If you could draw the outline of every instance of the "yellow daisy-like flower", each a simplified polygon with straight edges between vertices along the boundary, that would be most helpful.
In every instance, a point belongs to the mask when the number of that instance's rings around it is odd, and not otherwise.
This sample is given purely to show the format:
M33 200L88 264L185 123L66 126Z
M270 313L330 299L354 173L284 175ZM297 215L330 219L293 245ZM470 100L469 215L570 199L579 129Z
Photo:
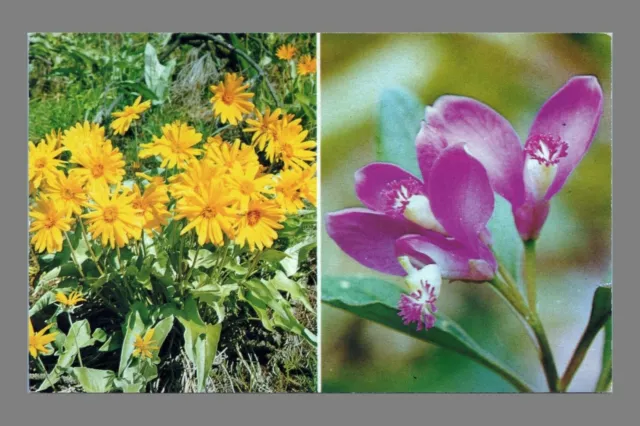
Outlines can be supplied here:
M238 229L235 241L242 247L248 244L249 250L253 252L257 247L260 250L271 247L274 241L278 236L276 230L284 228L281 224L286 218L283 211L275 201L263 199L255 199L250 202L242 217L238 220Z
M309 55L303 55L300 59L297 66L298 73L301 75L306 75L318 72L317 71L317 63L316 58L313 58Z
M73 169L69 172L70 176L76 176L82 179L86 183L87 188L91 189L97 186L107 186L121 182L125 174L123 154L118 149L113 147L110 140L101 143L95 142L81 149L77 148L69 162L76 163L79 167Z
M272 164L273 163L278 160L281 154L281 149L282 145L281 142L292 135L296 135L303 131L301 124L301 119L295 119L295 115L288 114L273 124L272 131L272 136L264 151L266 156Z
M154 230L159 230L168 223L168 220L171 215L167 208L169 201L167 187L160 177L155 178L147 177L150 182L142 193L137 184L133 184L133 191L134 197L132 204L133 208L140 210L138 214L144 218L143 228L148 235L152 236Z
M237 198L239 206L241 210L246 210L251 200L263 199L265 194L272 194L275 192L273 188L274 182L273 175L267 174L260 176L260 170L261 168L259 164L252 164L243 169L239 163L235 163L228 176L228 183L231 194Z
M69 216L81 214L82 208L87 199L83 178L77 175L66 176L64 172L59 171L54 179L48 180L44 192L46 195L59 203Z
M252 144L257 145L260 150L263 150L267 142L273 139L275 131L275 126L278 121L282 111L277 109L271 113L269 108L266 108L264 115L257 110L256 111L256 119L247 119L246 122L249 126L244 129L244 132L253 132L252 139Z
M282 171L278 178L276 186L276 200L286 213L293 214L297 213L300 209L304 208L304 203L302 197L301 189L304 176L302 170L294 169Z
M258 156L255 151L250 145L244 144L238 139L236 139L233 144L222 142L217 145L211 142L208 146L205 158L211 161L216 166L221 167L227 174L231 169L235 163L239 163L242 167L246 167L252 164L259 164Z
M156 346L153 346L157 343L153 340L152 341L155 330L152 328L145 333L144 337L137 335L135 336L134 349L132 356L136 357L140 357L141 359L148 358L153 358L153 353L151 352L160 348Z
M62 147L62 141L63 133L58 129L59 130L52 129L50 133L46 135L45 136L47 142L51 145L55 146L56 150L57 149Z
M231 207L237 200L231 196L221 180L210 182L207 189L202 186L195 190L186 192L176 205L176 221L186 217L189 223L181 230L180 236L195 228L198 238L198 244L203 245L209 242L219 246L224 244L224 232L230 239L234 238L234 229L236 217L236 211Z
M54 341L56 336L59 332L53 332L49 334L45 334L54 324L50 324L38 332L36 333L32 324L31 319L29 319L29 352L33 358L37 358L40 353L47 355L52 352L46 348L46 344L47 345Z
M293 58L297 52L297 48L291 44L285 44L287 45L282 45L277 49L276 54L277 57L282 60L289 60Z
M87 300L83 296L81 292L77 291L72 291L68 296L62 292L56 292L56 301L61 304L68 308L74 307L81 302Z
M35 233L31 240L37 253L43 252L46 248L47 253L54 253L62 250L63 240L63 232L68 232L71 228L72 218L67 216L67 212L61 205L51 198L41 196L31 210L29 214L33 219L29 231Z
M28 155L29 159L28 166L28 173L29 183L35 189L39 188L45 180L54 178L58 167L64 163L64 162L55 158L64 150L60 148L56 149L56 140L48 141L41 140L37 146L31 141L29 141L29 150Z
M93 202L86 204L92 211L81 216L87 219L89 231L94 239L101 238L101 244L105 246L109 245L113 250L116 246L123 247L128 243L130 238L139 239L141 235L144 218L139 215L140 210L133 207L134 194L130 191L121 192L119 184L113 193L109 193L109 188L105 186L99 186L93 189L89 194Z
M150 108L151 104L151 100L141 103L142 98L140 95L131 106L125 106L123 111L112 112L112 116L116 118L109 126L113 129L115 134L124 135L128 130L133 120L137 120L143 112Z
M212 85L210 89L214 95L210 100L213 105L214 117L220 116L221 122L223 124L228 122L233 125L237 125L242 119L243 114L249 114L254 108L254 104L249 100L255 95L244 91L250 86L247 84L243 85L244 78L233 73L225 74L224 82L221 82L217 85Z
M100 145L105 142L105 128L96 123L90 123L86 121L82 124L78 123L74 126L64 131L64 134L61 139L61 142L65 149L70 151L72 154L72 159L78 152L94 145Z
M271 159L280 157L284 164L285 168L295 168L302 169L310 166L306 163L315 160L316 152L312 149L316 147L316 141L309 141L305 140L309 132L305 130L299 132L296 124L291 124L287 125L284 121L280 121L277 131L277 136L267 149L267 157Z
M305 169L301 172L301 183L299 191L303 197L313 205L316 206L317 204L317 187L316 168L316 164L314 164L310 167Z
M142 149L139 153L139 158L147 158L153 156L160 156L162 159L161 167L173 168L176 167L183 169L190 160L195 159L203 150L193 147L202 140L202 134L197 132L194 127L179 121L172 122L174 123L164 125L162 129L163 136L159 138L153 135L153 141L149 143L140 145Z
M192 160L183 172L173 176L169 177L170 185L170 193L177 199L183 197L186 192L193 191L197 192L204 189L208 190L209 184L214 180L222 179L227 170L217 166L210 159L203 159L201 160Z

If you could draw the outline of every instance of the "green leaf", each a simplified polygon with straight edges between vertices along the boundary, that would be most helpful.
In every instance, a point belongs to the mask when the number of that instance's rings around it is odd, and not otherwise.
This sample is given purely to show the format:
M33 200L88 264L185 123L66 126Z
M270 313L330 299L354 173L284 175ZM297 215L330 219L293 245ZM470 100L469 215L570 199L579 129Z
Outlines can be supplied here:
M197 258L194 267L197 268L208 268L212 267L216 264L217 256L211 251L201 248L197 252ZM188 258L189 266L193 264L194 257L196 253L196 250L189 250Z
M108 392L112 389L114 380L116 376L114 372L109 370L101 370L84 367L73 367L73 372L85 392L92 393L104 393Z
M155 345L159 348L155 353L154 362L160 362L160 359L158 357L158 353L167 337L173 326L174 320L174 316L170 316L165 318L157 323L154 328L154 333L153 340L155 341Z
M423 341L431 343L467 356L492 369L499 369L514 377L509 368L501 365L499 361L481 347L454 321L439 313L434 327L428 330L417 331L415 325L405 325L398 314L397 305L402 293L397 285L374 278L350 277L324 277L322 283L322 301L334 307L345 310L365 319L378 323L405 334Z
M605 336L603 348L602 363L602 369L596 387L596 392L607 392L612 381L612 318L609 318L605 325Z
M39 312L51 304L55 303L55 295L53 291L47 291L30 307L29 314L30 317Z
M267 249L262 252L259 259L270 263L276 264L289 256L285 253L275 249Z
M118 375L121 375L127 366L134 350L134 344L137 335L141 336L146 328L138 308L134 307L127 316L126 323L126 332L123 340L119 366Z
M103 344L98 350L101 352L107 352L114 351L122 347L123 337L122 333L119 330L110 335L107 339Z
M287 276L291 276L297 272L300 264L305 258L301 258L301 254L308 255L309 251L317 246L315 234L314 235L310 235L302 241L286 249L284 253L288 256L281 260L280 263Z
M389 162L398 165L417 176L420 176L417 160L415 144L415 139L420 129L421 122L424 118L424 105L412 94L401 88L383 90L380 101L379 118L379 133L376 148L376 157L378 161Z
M170 78L176 64L174 59L168 61L166 67L159 62L155 48L148 42L145 49L145 61L144 75L145 83L150 90L154 93L156 98L152 102L155 104L159 104L163 103L170 82Z
M213 325L204 323L201 318L198 312L196 303L194 299L188 298L185 303L185 307L178 319L184 328L185 352L190 361L195 365L197 376L197 387L199 392L205 391L206 380L211 370L216 353L222 327L221 323Z
M289 278L283 273L281 271L277 271L275 276L269 281L277 290L284 291L290 294L291 298L294 300L302 303L309 312L315 312L309 301L306 290L301 283L295 281Z
M84 320L74 322L70 328L64 342L62 352L58 359L57 367L64 368L70 367L73 363L77 355L79 349L93 345L95 341L91 336L90 326L88 320L84 319Z
M193 297L213 307L218 317L219 322L223 322L226 313L224 303L228 296L239 288L237 284L228 284L222 285L210 279L205 284L190 291Z

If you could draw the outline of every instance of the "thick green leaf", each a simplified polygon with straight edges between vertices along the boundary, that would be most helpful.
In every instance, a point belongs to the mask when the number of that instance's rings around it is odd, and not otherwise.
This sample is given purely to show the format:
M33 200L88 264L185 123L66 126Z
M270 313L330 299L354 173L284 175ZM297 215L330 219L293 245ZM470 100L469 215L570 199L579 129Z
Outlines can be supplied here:
M145 83L150 90L154 93L156 97L153 101L154 104L161 104L165 98L168 86L170 82L170 78L176 64L176 61L173 59L168 62L166 66L161 64L158 59L156 49L148 42L145 48L145 64L144 73Z
M134 344L137 336L142 335L145 329L145 325L143 321L142 316L137 307L131 310L126 319L126 332L123 339L118 374L121 375L127 366L134 350Z
M287 257L281 260L280 263L287 276L291 276L297 272L301 262L304 260L304 257L301 258L301 254L308 255L309 251L316 246L316 235L310 235L302 241L284 250Z
M64 342L62 352L58 359L57 366L63 368L67 368L72 365L80 348L91 346L95 341L91 336L90 326L88 320L77 321L72 324Z
M296 301L301 302L307 310L313 312L314 310L309 301L306 290L300 283L288 278L285 274L280 271L277 271L275 276L269 281L277 290L284 291L290 294L291 298Z
M421 122L425 117L423 104L415 96L404 89L396 88L383 91L380 99L379 118L379 131L376 149L376 160L397 164L415 175L420 177L415 146L415 139L420 129Z
M207 304L212 306L216 312L219 322L223 322L226 312L224 302L229 296L232 293L239 288L237 284L229 284L221 285L217 282L215 282L211 279L208 279L205 284L190 291L193 297L202 301Z
M397 305L402 293L397 285L374 278L352 277L325 277L322 282L322 301L332 306L345 310L365 319L378 323L400 332L421 340L449 349L473 359L490 368L497 366L502 370L511 373L508 368L500 365L499 361L481 347L455 322L439 313L435 326L427 331L417 331L415 325L408 326L404 324L397 311Z
M39 312L51 304L55 303L55 293L52 291L47 291L30 307L29 314L30 317Z
M84 367L75 367L73 370L75 376L85 392L92 393L104 393L108 392L112 389L114 380L116 376L114 372L109 370L101 370Z
M215 254L208 250L201 248L197 251L197 256L194 268L208 268L212 267L216 264L217 258ZM194 257L196 253L196 250L189 250L188 258L189 266L193 264Z
M101 347L98 350L101 352L107 352L114 351L122 347L123 337L122 333L120 331L116 331L108 337Z
M167 337L173 326L174 320L174 316L170 316L165 318L156 324L154 328L154 333L153 340L155 341L155 345L160 349L154 353L155 357L154 361L159 362L158 353Z

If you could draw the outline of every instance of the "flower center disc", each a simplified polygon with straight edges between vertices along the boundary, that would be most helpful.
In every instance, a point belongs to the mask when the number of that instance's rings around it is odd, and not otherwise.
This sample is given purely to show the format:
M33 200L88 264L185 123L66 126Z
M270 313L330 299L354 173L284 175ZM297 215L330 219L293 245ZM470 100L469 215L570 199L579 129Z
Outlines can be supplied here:
M228 92L225 92L222 97L222 100L225 104L230 105L233 103L234 99L235 98L233 94Z
M568 153L568 144L559 137L555 137L542 134L544 135L532 135L527 141L525 145L525 151L529 158L537 160L540 164L548 167L557 164L561 158L567 157Z
M216 211L213 207L209 206L208 206L204 208L201 214L204 217L208 219L211 218L215 217L217 212Z
M71 200L74 196L74 195L70 189L66 188L65 187L62 191L61 195L63 199L67 200Z
M45 158L39 158L35 163L35 167L39 169L41 169L45 167L47 163Z
M287 143L284 143L282 147L283 152L287 158L289 158L293 157L293 149L291 145Z
M248 223L250 226L254 226L257 224L261 217L261 213L258 211L253 210L255 211L249 211L247 214L247 219Z
M98 178L104 175L104 165L102 164L98 164L92 167L92 174L94 178Z
M245 181L241 183L240 187L240 191L245 195L249 195L254 192L254 186L252 182L248 181Z
M52 228L55 224L56 222L54 218L48 217L45 220L44 226L48 229Z
M116 220L118 215L118 211L116 207L108 207L104 209L103 217L106 223L112 223Z

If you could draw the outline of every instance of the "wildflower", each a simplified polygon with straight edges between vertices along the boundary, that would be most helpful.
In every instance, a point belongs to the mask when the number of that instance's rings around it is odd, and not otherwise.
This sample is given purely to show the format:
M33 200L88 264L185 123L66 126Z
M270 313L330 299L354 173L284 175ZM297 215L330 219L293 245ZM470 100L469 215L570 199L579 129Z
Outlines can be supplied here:
M297 66L298 73L301 75L306 75L316 73L317 69L317 63L316 58L313 58L309 55L303 55L300 59Z
M53 342L58 332L53 332L48 334L44 334L54 325L50 324L38 332L36 333L32 324L31 319L29 319L29 352L33 358L37 358L40 353L47 355L51 353L51 351L45 347Z
M297 52L297 48L294 45L290 44L285 44L287 45L282 45L277 49L276 54L277 57L282 60L290 60L294 57Z
M54 178L48 181L44 192L47 196L60 203L60 204L68 216L81 214L82 208L87 199L83 179L77 175L73 175L67 176L64 172L59 171Z
M250 86L247 84L243 85L244 77L238 77L235 73L225 74L224 82L221 82L217 85L211 85L210 90L215 94L210 100L213 105L214 117L220 116L221 122L223 124L228 122L233 125L237 125L242 119L243 114L249 114L254 108L254 104L249 100L255 95L244 91Z
M77 148L73 154L70 162L75 163L80 167L71 169L70 176L78 177L83 180L89 189L99 186L107 186L121 182L125 174L123 154L118 149L112 147L111 141L108 140L103 142L94 142L82 148Z
M486 225L493 212L494 196L485 170L480 162L466 152L464 145L460 144L448 148L429 166L422 164L424 182L397 166L387 163L373 163L356 172L356 194L368 209L354 208L329 214L327 220L327 232L344 252L365 266L387 274L404 275L405 271L396 258L407 255L413 263L420 266L436 263L442 271L442 277L449 279L483 281L493 278L497 263L486 243L489 237Z
M244 130L244 132L253 132L252 139L252 143L261 150L263 150L267 142L273 140L275 130L275 126L278 121L280 116L282 113L280 109L276 109L271 113L270 109L266 108L264 115L256 110L256 119L247 119L246 122L248 125Z
M31 210L29 214L33 219L29 232L35 233L31 240L36 252L40 253L46 249L48 253L54 253L62 250L63 240L63 232L68 232L71 228L72 219L67 216L67 212L59 203L52 199L42 195Z
M293 169L281 171L277 179L276 188L276 200L286 213L293 214L297 213L300 209L304 208L304 202L302 198L301 188L303 181L303 173L301 170Z
M464 141L469 150L485 167L494 190L510 202L518 230L523 240L536 239L548 215L550 199L559 192L588 149L596 132L603 109L603 98L602 89L594 76L578 76L572 78L544 103L534 120L523 148L515 131L506 119L486 105L473 99L456 96L444 96L436 100L433 106L427 108L427 119L416 139L419 161L423 164L429 164L446 147Z
M142 227L151 237L153 230L159 230L168 223L168 219L171 215L167 208L169 201L167 187L162 180L159 176L155 179L148 176L149 183L142 193L137 184L133 185L132 189L134 196L132 203L132 207L140 212L137 214L144 219Z
M29 143L29 153L28 176L30 185L32 184L35 189L39 188L46 179L53 179L57 171L57 167L62 165L64 162L56 158L63 150L56 147L56 141L47 141L41 140L39 144L35 145L31 140Z
M223 168L226 174L230 171L236 163L240 164L244 168L245 168L253 164L259 164L258 156L257 155L250 145L244 144L238 139L236 139L233 144L222 142L217 146L212 143L209 144L205 158L211 161L215 166Z
M152 341L155 330L152 328L145 333L144 337L142 337L138 334L135 335L134 350L131 355L142 359L149 358L153 358L153 353L151 352L160 348L156 346L153 346L157 343L153 340Z
M284 227L279 223L286 219L283 211L275 201L264 199L254 199L249 202L247 209L244 210L242 215L238 222L238 229L235 241L242 247L248 243L249 250L253 252L256 247L260 250L266 247L271 247L275 239L277 239L277 229L281 229Z
M55 149L58 149L62 147L62 139L63 135L61 131L58 129L59 130L52 129L50 133L45 135L45 138L48 144L55 147Z
M202 150L193 146L197 144L202 140L202 134L197 132L193 127L179 121L171 123L162 127L163 136L159 138L153 135L153 141L149 143L140 145L142 149L139 153L139 158L146 158L157 155L162 158L161 167L166 167L170 168L177 167L181 169L185 167L188 161L192 160L202 153Z
M230 239L234 238L234 231L236 212L232 207L236 200L233 196L229 195L227 189L221 180L212 180L209 185L200 187L183 193L182 198L177 201L175 220L186 218L188 222L179 235L183 235L194 228L198 236L198 244L203 245L209 242L219 246L224 243L224 232Z
M301 174L301 178L299 191L302 196L313 205L316 206L317 202L317 187L316 168L316 164L314 164L310 167L302 170Z
M417 330L428 329L435 326L436 319L435 314L437 311L436 303L440 294L441 282L441 274L438 266L434 264L427 265L419 269L414 268L408 257L398 259L408 274L405 278L405 283L409 292L402 295L398 304L399 316L401 316L405 325L413 323L417 323Z
M193 191L197 193L203 189L207 191L211 182L222 178L225 174L227 170L222 167L217 166L214 162L206 158L201 160L191 160L187 165L184 171L169 178L170 183L169 190L174 198L178 199L184 196L188 192Z
M112 116L116 118L111 124L111 128L113 129L115 134L124 135L128 130L133 120L137 120L143 112L150 108L151 104L151 101L146 101L142 103L141 102L142 97L140 95L131 106L125 106L123 111L112 112Z
M312 150L316 147L316 142L305 140L308 134L307 130L300 130L297 120L290 122L286 120L280 120L276 126L275 135L273 141L267 146L266 155L272 163L279 158L284 162L285 168L296 168L301 169L310 166L306 163L315 160L316 152Z
M235 163L229 174L228 180L230 192L238 201L240 210L246 210L250 201L264 198L264 194L272 194L276 191L272 188L274 182L272 174L259 175L260 164L252 164L243 169L239 163Z
M74 126L64 131L64 134L61 139L61 142L64 148L72 153L72 159L81 150L94 145L101 145L105 140L105 128L96 123L90 123L86 121L82 124L78 123Z
M56 301L61 304L65 306L66 308L70 308L74 307L79 303L87 300L83 296L81 292L77 291L72 291L68 296L62 292L56 292Z
M139 215L140 210L133 207L134 194L129 191L121 192L121 188L118 184L113 193L109 193L109 188L105 186L98 186L89 194L93 202L86 204L92 211L81 216L88 221L88 230L94 239L101 238L100 242L104 246L110 245L112 249L125 246L130 238L140 239L144 218Z

